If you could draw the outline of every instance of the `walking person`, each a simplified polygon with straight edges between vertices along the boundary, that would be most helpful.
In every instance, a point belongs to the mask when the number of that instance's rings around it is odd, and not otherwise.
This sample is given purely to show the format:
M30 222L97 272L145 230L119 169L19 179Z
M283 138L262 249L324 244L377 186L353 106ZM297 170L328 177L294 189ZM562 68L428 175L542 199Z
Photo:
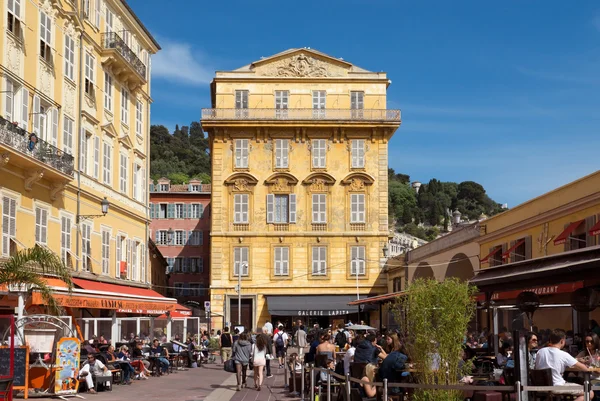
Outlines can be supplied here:
M267 345L266 346L267 351L266 354L266 377L269 378L273 377L272 373L271 375L271 370L270 363L273 358L272 353L273 355L273 343L272 338L267 329L263 327L263 333L262 335L265 339Z
M223 332L219 338L220 353L222 365L223 363L231 358L233 340L231 335L229 332L229 327L226 326L223 330Z
M263 368L266 366L267 343L265 336L261 334L256 337L256 341L252 348L252 354L254 369L254 377L255 387L257 391L261 391L261 387L264 379L264 375Z
M303 325L300 325L297 330L295 336L295 342L298 348L298 354L300 358L302 358L304 353L304 349L307 345L307 335Z
M233 350L233 358L235 362L237 384L236 391L240 391L242 387L247 387L246 380L247 369L252 351L252 347L253 347L248 339L248 334L244 332L239 335L239 339L234 343Z
M283 325L279 325L277 333L274 336L274 340L276 351L276 355L278 359L279 363L279 367L280 369L284 367L285 359L285 354L288 338L287 333L283 329Z

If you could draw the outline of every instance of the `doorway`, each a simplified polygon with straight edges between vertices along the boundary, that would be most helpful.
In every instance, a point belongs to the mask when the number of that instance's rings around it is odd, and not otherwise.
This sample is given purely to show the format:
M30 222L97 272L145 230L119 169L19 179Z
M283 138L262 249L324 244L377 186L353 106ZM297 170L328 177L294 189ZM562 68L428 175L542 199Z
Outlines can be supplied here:
M229 298L229 310L230 312L229 317L232 327L239 326L243 326L247 331L251 331L255 329L253 326L254 319L253 306L253 299L241 299L241 320L242 321L238 322L238 302L237 298Z

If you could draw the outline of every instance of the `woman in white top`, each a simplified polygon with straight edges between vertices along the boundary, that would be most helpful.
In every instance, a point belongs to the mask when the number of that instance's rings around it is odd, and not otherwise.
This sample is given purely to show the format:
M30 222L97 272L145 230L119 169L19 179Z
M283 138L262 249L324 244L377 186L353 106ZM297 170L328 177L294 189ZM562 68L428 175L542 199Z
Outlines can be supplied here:
M264 334L260 334L256 336L256 343L252 348L252 352L254 371L254 377L255 387L257 391L260 391L264 378L263 368L265 367L266 363L267 346L267 342Z

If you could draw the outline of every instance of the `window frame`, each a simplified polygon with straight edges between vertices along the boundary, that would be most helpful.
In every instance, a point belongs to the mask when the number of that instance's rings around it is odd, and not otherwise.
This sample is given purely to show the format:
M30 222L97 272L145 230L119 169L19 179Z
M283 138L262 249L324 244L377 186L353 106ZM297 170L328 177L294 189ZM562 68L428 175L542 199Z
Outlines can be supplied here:
M61 259L66 266L71 267L70 263L71 261L70 256L72 240L72 235L71 231L73 226L73 219L71 215L61 214L60 218L61 222Z
M121 87L121 123L129 127L129 92L125 87Z
M34 210L35 216L35 243L40 245L47 246L48 232L48 224L49 216L50 212L48 208L36 205Z
M237 246L232 248L232 254L233 252L232 259L233 263L232 270L233 277L238 277L241 267L245 264L247 268L241 271L241 277L249 277L250 253L250 247L246 246Z
M65 46L64 55L65 63L64 67L65 71L65 76L69 79L75 84L75 42L73 38L69 35L65 35Z
M276 90L274 94L275 98L275 118L287 118L288 114L289 98L289 90Z
M351 169L364 169L366 162L366 139L352 139L350 144L351 148Z
M84 60L85 64L84 71L84 91L86 95L94 99L95 91L95 69L96 61L95 56L86 51Z
M7 30L12 34L19 40L21 40L21 23L22 23L20 15L21 13L21 0L8 0L7 9ZM10 6L12 2L12 7Z
M128 159L129 159L127 154L121 151L120 156L120 164L119 168L120 170L119 181L120 183L119 188L121 193L126 194L128 189L128 171L129 163Z
M0 250L2 255L7 257L11 257L11 243L16 236L17 220L17 210L19 202L16 198L6 195L2 195L2 230L0 233L2 237L2 249ZM4 224L5 218L8 224ZM8 207L5 205L8 204Z
M40 44L39 48L40 52L40 57L46 62L50 64L52 63L52 21L48 15L44 11L40 10Z
M102 250L101 254L102 256L102 275L110 275L110 251L111 231L103 228L101 231L101 244Z
M104 109L108 111L112 114L113 112L113 79L108 71L104 71Z
M250 212L249 214L250 204L250 195L246 193L242 193L238 194L234 194L233 199L233 213L234 217L233 220L233 224L249 224L249 220ZM239 204L239 210L237 209ZM245 210L243 209L245 205Z
M103 143L103 183L112 187L112 146L109 142L105 141Z
M325 169L327 160L327 139L313 139L311 142L311 164L313 169Z
M313 90L312 93L313 118L324 118L326 115L326 90Z
M143 138L143 104L140 100L136 100L136 119L135 126L136 136L142 138Z
M275 164L275 169L289 169L289 162L290 144L289 139L280 138L275 140L275 147L274 155L275 161L274 166Z
M63 147L63 152L68 153L66 154L73 155L73 134L74 120L64 115L63 122L63 139L62 143Z
M290 277L290 246L274 246L273 249L273 275L276 277ZM284 249L285 251L285 258L284 255Z
M182 219L186 218L186 212L185 214L186 204L182 203L175 203L175 216L174 218L178 219Z
M311 199L311 212L312 224L327 224L327 193L313 193ZM315 205L318 205L318 210L315 211ZM317 199L315 203L315 198ZM317 217L315 220L315 215Z
M367 263L366 256L366 245L351 245L350 248L350 266L349 273L350 277L366 277L366 267ZM359 256L355 257L355 252ZM362 259L360 256L362 252ZM358 269L358 274L356 273Z
M236 139L234 144L235 148L234 163L234 167L237 169L249 169L249 146L250 139Z
M324 245L312 245L310 253L311 261L311 277L327 277L328 273L328 247ZM315 259L315 250L319 250L317 255L317 259ZM324 251L324 257L322 257L321 251ZM317 264L318 269L315 269L315 264ZM322 264L324 264L324 268L322 270Z
M366 224L366 193L350 193L350 224ZM362 210L360 209L362 204ZM355 203L356 205L356 211L355 208Z

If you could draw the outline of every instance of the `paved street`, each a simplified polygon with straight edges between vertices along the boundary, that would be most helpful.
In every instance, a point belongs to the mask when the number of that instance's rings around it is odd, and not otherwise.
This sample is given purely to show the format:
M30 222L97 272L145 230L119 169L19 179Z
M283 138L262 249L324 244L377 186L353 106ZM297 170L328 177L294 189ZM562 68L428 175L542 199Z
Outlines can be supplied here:
M81 393L87 400L108 401L129 401L133 400L148 401L194 401L198 400L215 401L266 401L287 400L291 401L298 400L298 398L290 397L288 392L284 390L284 379L283 370L272 369L273 378L266 379L262 389L259 393L254 389L252 375L247 379L250 387L239 392L235 392L236 382L235 375L224 371L221 364L210 364L199 368L182 371L158 378L152 378L142 381L136 381L131 385L117 385L112 392L101 392L96 395Z

